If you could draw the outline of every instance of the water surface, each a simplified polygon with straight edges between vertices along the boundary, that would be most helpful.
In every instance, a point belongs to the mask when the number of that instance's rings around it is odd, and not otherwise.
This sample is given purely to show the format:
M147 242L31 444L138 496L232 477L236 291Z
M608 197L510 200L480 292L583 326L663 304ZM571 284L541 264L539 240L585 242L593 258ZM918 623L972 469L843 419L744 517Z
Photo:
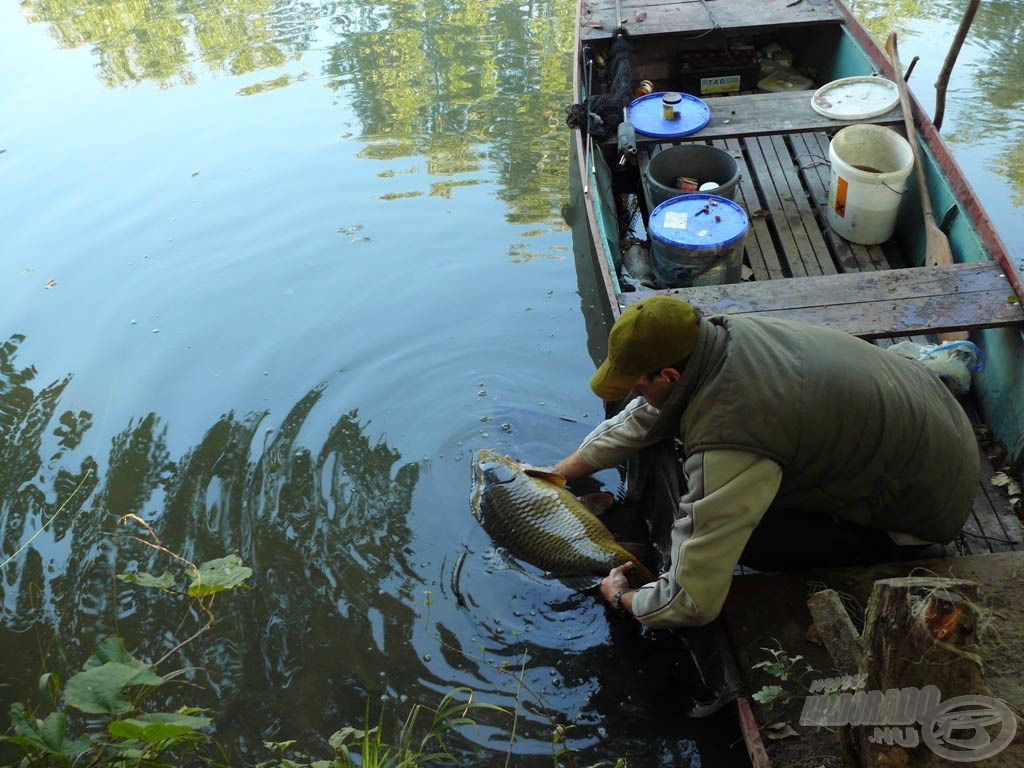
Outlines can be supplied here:
M0 705L32 700L41 670L73 674L102 637L118 632L142 658L157 658L198 626L180 599L143 593L113 578L128 569L175 570L176 562L128 537L142 528L118 523L126 514L145 519L169 549L197 562L235 551L255 570L250 590L216 603L217 625L168 661L193 670L189 701L216 709L218 738L243 762L266 758L260 740L298 738L312 749L342 725L362 725L367 701L400 719L414 702L432 704L458 685L519 715L485 717L459 743L480 764L551 765L553 727L565 724L581 765L625 755L639 765L727 765L735 759L724 721L693 725L678 714L694 672L673 639L616 619L592 598L508 567L468 515L469 455L494 445L539 463L563 456L598 418L599 406L586 387L605 329L584 317L593 300L579 286L567 206L572 3L390 3L184 0L175 4L80 0L27 0L0 9L0 201L0 504L4 565ZM953 79L944 131L1014 253L1021 255L1021 113L1019 3L985 3ZM903 59L920 55L914 87L932 82L960 13L951 3L857 3L876 35L899 26ZM451 579L459 558L464 607L456 600Z

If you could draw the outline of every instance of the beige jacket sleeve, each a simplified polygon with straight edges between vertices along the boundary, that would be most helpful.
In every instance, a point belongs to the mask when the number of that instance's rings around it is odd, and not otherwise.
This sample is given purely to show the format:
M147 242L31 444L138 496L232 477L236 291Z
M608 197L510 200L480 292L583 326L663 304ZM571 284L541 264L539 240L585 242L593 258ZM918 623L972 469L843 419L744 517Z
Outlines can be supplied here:
M734 570L751 533L773 500L781 483L782 471L777 463L755 454L732 450L713 450L691 456L684 463L687 491L680 501L679 514L672 530L671 570L637 591L633 596L632 611L640 621L653 627L684 626L700 626L709 623L719 614L728 592Z
M623 463L641 449L657 442L668 435L658 432L652 430L660 417L660 411L646 402L645 398L637 397L632 400L615 416L600 423L583 441L578 451L582 460L595 470L613 467Z

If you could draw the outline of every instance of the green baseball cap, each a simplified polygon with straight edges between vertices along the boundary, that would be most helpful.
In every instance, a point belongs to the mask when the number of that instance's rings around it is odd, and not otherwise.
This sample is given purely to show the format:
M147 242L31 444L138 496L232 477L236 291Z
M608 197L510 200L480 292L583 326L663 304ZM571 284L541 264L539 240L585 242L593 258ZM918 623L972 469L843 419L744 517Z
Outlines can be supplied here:
M698 333L698 316L692 305L678 298L667 295L655 295L628 306L616 321L609 334L608 355L590 381L591 389L604 400L618 400L630 392L643 374L668 367L690 356L695 346Z

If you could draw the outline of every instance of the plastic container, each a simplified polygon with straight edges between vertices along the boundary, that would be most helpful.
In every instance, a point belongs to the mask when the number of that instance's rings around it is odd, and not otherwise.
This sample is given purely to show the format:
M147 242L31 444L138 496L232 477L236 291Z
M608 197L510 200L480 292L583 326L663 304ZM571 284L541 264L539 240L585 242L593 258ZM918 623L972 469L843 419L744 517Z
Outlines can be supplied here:
M735 197L737 185L741 176L737 162L730 153L718 148L702 144L688 144L670 147L652 156L647 169L646 180L651 201L655 207L670 199L688 193L677 188L677 179L688 178L694 180L697 188L711 181L718 184L714 194L731 199Z
M779 64L774 64L767 69L764 77L758 81L757 87L760 91L774 93L792 91L810 90L815 85L812 80L790 67Z
M650 137L668 139L679 138L697 132L707 125L710 120L710 109L704 101L686 93L672 92L672 97L679 96L679 103L674 107L672 119L665 119L663 107L664 92L653 92L632 101L628 107L626 117L635 127L636 131Z
M843 238L855 243L866 245L882 243L892 236L907 180L914 167L914 153L908 141L890 129L870 124L843 127L833 138L829 147L829 158L831 166L827 218L830 227Z
M670 121L676 119L677 108L682 102L682 94L675 92L665 92L662 97L662 103L663 119Z
M830 82L817 90L811 100L812 109L818 113L831 119L851 121L869 119L889 112L899 104L900 99L898 87L895 83L879 76L854 76Z
M651 214L648 229L651 239L652 268L660 288L678 288L739 282L742 275L743 243L749 228L749 220L743 208L731 200L722 196L697 193L672 198L657 206Z

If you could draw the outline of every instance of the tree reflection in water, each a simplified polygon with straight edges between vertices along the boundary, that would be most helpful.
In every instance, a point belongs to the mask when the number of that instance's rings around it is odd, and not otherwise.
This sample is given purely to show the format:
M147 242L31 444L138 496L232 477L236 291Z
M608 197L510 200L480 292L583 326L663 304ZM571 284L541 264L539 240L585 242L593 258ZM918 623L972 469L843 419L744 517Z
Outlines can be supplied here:
M249 592L236 593L220 605L214 630L182 648L170 663L193 669L190 678L202 686L186 698L220 712L219 738L245 752L282 730L290 736L322 737L346 722L361 722L367 694L393 693L423 675L422 664L408 641L408 626L415 620L413 588L418 578L405 559L411 537L407 519L420 470L383 442L371 443L354 409L336 419L322 445L312 451L299 438L325 388L316 387L297 402L276 430L261 428L268 413L223 414L196 445L174 461L167 446L167 427L155 413L132 421L112 439L108 456L79 456L93 417L87 412L59 411L60 399L72 376L40 387L34 366L19 368L15 359L23 337L13 336L0 349L0 525L6 558L34 537L4 568L1 641L7 705L32 691L41 667L69 677L105 635L121 634L141 657L156 658L195 631L198 617L182 618L183 602L172 595L118 586L114 574L137 570L159 573L180 567L165 554L132 540L118 521L129 513L146 519L168 549L198 563L235 550L254 571Z

